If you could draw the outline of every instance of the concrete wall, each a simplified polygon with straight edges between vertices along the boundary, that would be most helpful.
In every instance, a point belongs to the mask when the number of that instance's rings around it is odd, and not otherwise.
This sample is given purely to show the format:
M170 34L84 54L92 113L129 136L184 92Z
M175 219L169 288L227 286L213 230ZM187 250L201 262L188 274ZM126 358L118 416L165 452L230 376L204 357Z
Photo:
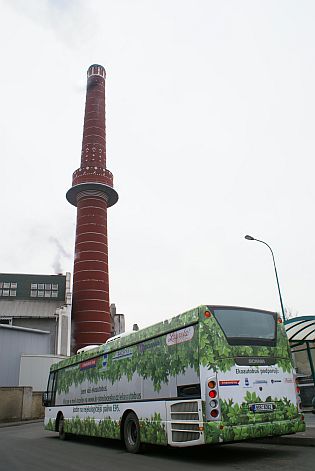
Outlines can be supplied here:
M4 387L0 389L0 422L19 421L43 418L44 416L44 408L42 405L42 393L38 392L33 392L31 387Z
M26 420L31 418L32 414L32 388L28 387L23 388L13 387L5 387L0 389L0 421L21 420Z
M45 410L43 405L42 404L42 393L40 392L33 392L32 397L32 401L31 418L34 419L44 418L44 416Z

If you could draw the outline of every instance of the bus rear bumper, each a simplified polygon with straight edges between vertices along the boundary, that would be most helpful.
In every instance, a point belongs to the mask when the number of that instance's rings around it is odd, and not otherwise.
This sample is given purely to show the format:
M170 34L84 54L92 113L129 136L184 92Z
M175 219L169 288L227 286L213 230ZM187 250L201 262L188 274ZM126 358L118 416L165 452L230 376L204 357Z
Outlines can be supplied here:
M301 416L294 419L288 420L276 421L243 425L233 426L226 425L221 422L208 422L204 424L205 434L205 443L208 444L231 442L270 437L297 433L305 431L305 423Z

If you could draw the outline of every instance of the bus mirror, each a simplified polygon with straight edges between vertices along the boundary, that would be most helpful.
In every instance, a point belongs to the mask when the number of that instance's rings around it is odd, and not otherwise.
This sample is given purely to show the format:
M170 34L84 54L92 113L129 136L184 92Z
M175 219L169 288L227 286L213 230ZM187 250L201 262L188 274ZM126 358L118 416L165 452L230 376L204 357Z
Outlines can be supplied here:
M42 396L42 405L45 407L49 406L48 392L44 392Z

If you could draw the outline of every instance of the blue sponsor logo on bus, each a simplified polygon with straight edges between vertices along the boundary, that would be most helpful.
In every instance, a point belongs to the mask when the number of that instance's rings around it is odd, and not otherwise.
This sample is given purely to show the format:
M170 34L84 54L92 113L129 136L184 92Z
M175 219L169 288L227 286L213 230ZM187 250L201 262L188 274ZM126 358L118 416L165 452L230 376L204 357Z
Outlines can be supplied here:
M113 356L112 359L115 360L120 360L131 357L133 353L132 349L130 348L125 348L125 349L117 351Z

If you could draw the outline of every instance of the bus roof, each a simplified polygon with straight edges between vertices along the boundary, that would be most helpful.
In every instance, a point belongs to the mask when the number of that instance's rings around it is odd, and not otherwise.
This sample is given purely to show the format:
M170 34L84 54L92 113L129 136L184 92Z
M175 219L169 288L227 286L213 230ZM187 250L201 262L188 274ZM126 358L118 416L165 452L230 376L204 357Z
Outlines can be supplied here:
M116 339L111 339L97 348L92 350L79 353L52 365L51 367L51 371L63 368L70 365L75 364L90 358L98 356L105 353L132 345L132 344L147 340L156 336L165 334L173 330L184 327L198 321L200 308L205 306L201 306L185 312L174 317L150 326L144 328L138 331L131 332L126 335L119 335Z
M234 309L240 309L267 312L272 312L253 308L248 308L236 306L212 305L202 305L171 318L144 328L140 330L118 335L117 338L111 338L105 343L90 351L84 351L52 365L50 370L52 371L66 367L100 355L108 352L127 347L139 342L145 341L158 335L162 335L177 329L179 329L192 324L198 322L200 312L204 312L204 310L217 308Z

